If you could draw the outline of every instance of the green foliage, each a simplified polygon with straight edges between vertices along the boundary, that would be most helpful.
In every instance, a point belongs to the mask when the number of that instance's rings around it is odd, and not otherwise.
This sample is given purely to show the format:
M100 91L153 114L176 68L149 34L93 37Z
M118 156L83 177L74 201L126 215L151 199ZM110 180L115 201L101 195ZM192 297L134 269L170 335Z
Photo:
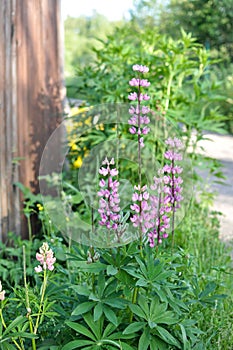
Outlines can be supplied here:
M66 349L123 349L127 350L138 349L183 349L230 350L232 346L231 328L232 322L232 301L228 291L232 289L232 273L231 260L224 245L218 240L218 221L215 214L210 214L206 206L201 206L193 202L183 224L176 229L176 241L179 246L170 254L169 243L155 251L146 246L141 252L137 241L122 247L107 249L98 249L99 261L87 263L88 247L73 243L70 247L58 237L46 237L57 258L54 273L50 276L46 291L43 309L43 317L39 327L39 332L35 338L30 331L26 308L24 283L22 278L15 280L14 275L7 274L7 284L2 271L0 277L7 297L2 303L1 309L7 327L2 327L1 345L3 349L15 349L14 341L26 349L34 338L38 349L43 350L47 348ZM31 316L36 317L39 304L42 282L38 275L31 274L28 280L28 292L32 311ZM34 239L30 243L11 237L11 244L21 246L26 245L31 253L27 257L27 264L36 265L35 254L41 243ZM14 258L15 266L22 266L19 275L23 273L20 251ZM9 262L12 251L2 244L5 260ZM16 317L16 309L20 316ZM56 339L51 335L56 333Z
M87 61L92 62L96 56L92 50L93 47L100 49L102 46L101 42L98 41L98 39L105 39L107 34L110 34L116 24L109 22L107 18L95 12L94 11L92 17L84 17L84 16L76 18L74 17L67 17L64 23L65 39L65 58L66 72L68 75L73 74L73 67L78 66L83 66Z
M150 67L150 76L151 86L149 90L152 110L160 109L160 113L166 113L167 118L173 123L184 125L189 142L192 130L197 130L199 139L201 139L203 130L208 130L216 132L222 132L226 118L216 105L220 102L226 100L225 94L219 92L220 82L211 81L209 77L211 66L216 62L211 60L208 53L191 35L184 32L179 40L174 40L166 36L159 35L150 31L134 30L128 24L127 28L118 29L113 35L108 37L103 49L95 51L98 56L94 66L87 65L82 69L78 69L77 82L77 87L80 97L93 105L101 103L113 103L122 101L127 102L127 96L130 90L126 90L132 65L136 62L142 62Z
M232 0L208 0L203 2L202 0L194 0L190 1L186 0L179 1L175 0L171 0L166 9L161 16L161 24L162 22L164 32L168 33L173 37L178 37L179 35L178 28L182 27L185 31L190 32L197 38L199 43L203 44L208 49L214 49L226 51L231 61L233 57L233 43L232 39L233 23L233 16L232 12L233 2Z

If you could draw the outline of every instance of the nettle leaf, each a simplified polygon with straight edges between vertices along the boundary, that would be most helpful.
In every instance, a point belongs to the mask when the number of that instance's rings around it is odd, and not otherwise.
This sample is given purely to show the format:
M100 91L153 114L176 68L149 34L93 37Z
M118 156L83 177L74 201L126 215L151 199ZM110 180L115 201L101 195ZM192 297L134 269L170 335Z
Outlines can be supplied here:
M91 310L94 306L95 304L92 302L85 302L83 303L78 305L73 311L71 315L74 316L80 315L86 313Z
M133 323L126 327L126 328L123 332L123 334L129 334L137 332L142 329L145 325L147 323L143 322L135 322Z

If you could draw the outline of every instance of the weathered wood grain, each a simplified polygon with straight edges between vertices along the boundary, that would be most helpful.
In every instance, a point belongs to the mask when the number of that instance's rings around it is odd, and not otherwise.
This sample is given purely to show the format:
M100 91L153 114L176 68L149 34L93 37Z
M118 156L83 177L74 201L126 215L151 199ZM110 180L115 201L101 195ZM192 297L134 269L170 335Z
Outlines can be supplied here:
M44 147L49 137L60 122L62 117L63 83L63 75L61 37L60 0L0 0L0 222L0 240L4 237L9 230L25 236L26 228L21 214L23 197L13 183L19 181L36 193L39 191L37 178L39 170L40 160ZM22 160L16 161L17 157Z

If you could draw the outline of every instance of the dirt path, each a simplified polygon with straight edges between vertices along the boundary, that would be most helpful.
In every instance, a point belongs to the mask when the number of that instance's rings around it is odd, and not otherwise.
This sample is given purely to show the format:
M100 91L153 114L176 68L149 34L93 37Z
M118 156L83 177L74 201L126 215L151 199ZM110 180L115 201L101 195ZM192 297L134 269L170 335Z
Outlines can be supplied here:
M223 241L228 242L233 241L233 136L225 135L208 134L204 136L206 136L213 141L204 140L206 141L200 141L199 145L204 147L206 155L221 161L223 167L222 171L226 177L226 181L225 185L218 184L214 183L210 184L212 189L218 192L214 205L214 209L223 213L223 215L220 220L221 226L220 237Z

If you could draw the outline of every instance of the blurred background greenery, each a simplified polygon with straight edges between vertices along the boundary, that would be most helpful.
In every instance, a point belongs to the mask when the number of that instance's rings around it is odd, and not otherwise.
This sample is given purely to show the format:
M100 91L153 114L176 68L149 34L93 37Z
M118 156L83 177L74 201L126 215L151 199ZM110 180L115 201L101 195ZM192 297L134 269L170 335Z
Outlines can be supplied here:
M129 10L129 17L116 22L111 21L95 11L92 16L87 17L83 16L77 18L67 17L65 21L65 73L68 97L86 100L89 104L107 102L126 101L126 91L124 91L129 74L128 68L140 58L143 64L149 64L157 76L163 77L162 65L167 65L167 73L177 76L177 64L182 68L182 54L184 61L184 71L186 62L196 61L196 67L199 71L199 82L191 86L189 90L200 88L195 94L206 94L205 99L211 101L212 115L211 120L215 119L214 114L224 116L224 128L229 132L233 133L233 25L233 0L172 0L162 2L158 0L135 0L133 8ZM194 77L194 71L190 73L186 72L183 82L183 99L187 95L186 82ZM164 84L168 84L168 79L162 80ZM158 64L158 57L164 61ZM173 88L171 98L176 93ZM187 48L187 36L190 41ZM168 107L164 101L164 109ZM160 71L156 68L160 65ZM158 91L156 97L160 97ZM178 54L180 58L177 63ZM199 109L196 114L201 113ZM196 51L196 58L193 52ZM173 85L176 80L172 80ZM205 87L201 86L205 82Z

